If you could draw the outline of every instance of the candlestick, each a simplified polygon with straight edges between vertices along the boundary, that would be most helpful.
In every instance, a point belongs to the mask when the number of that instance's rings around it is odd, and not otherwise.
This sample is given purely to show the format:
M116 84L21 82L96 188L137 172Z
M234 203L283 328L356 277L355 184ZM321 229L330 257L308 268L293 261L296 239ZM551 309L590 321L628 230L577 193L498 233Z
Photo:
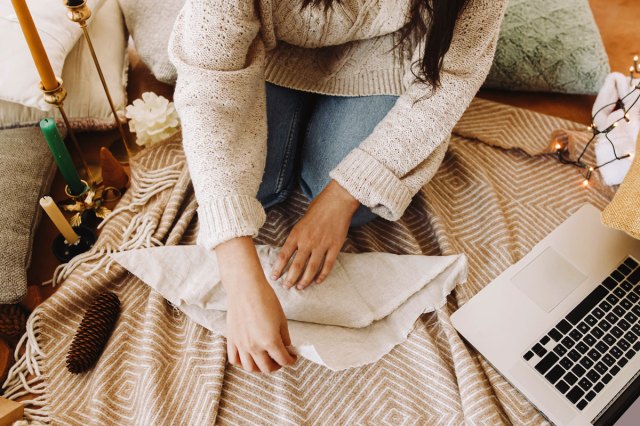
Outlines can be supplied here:
M79 176L68 151L53 119L44 119L40 121L40 127L43 134L56 163L64 179L67 184L72 195L80 195L85 191L86 187L82 182Z
M40 204L55 226L62 235L68 244L75 244L79 239L78 235L74 231L71 226L64 217L61 211L50 196L45 196L40 199Z
M46 90L52 90L56 88L58 84L57 80L50 63L40 37L35 26L33 19L26 4L25 0L11 0L14 9L19 23L27 43L43 85Z
M103 73L87 28L87 22L91 16L91 11L87 5L85 0L67 0L66 5L68 9L68 16L71 21L78 23L81 28L98 74L106 96L115 121L117 125L123 143L129 157L133 156L136 150L131 147L123 127L122 123L119 118Z

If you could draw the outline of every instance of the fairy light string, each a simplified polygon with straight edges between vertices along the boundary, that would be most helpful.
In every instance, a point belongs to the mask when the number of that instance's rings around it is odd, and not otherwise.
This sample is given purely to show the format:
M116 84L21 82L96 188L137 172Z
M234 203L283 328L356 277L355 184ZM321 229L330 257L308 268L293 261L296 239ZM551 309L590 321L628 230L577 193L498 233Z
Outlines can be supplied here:
M634 86L633 81L640 72L639 56L634 56L634 64L630 69L630 79L631 91L616 101L603 106L592 115L591 120L591 125L586 128L592 135L577 158L573 160L568 157L569 153L567 144L560 141L556 140L553 147L555 155L562 164L571 165L587 171L583 175L582 187L588 187L594 172L603 167L614 162L632 157L632 153L627 153L623 155L619 155L614 144L609 135L613 130L617 128L620 122L624 120L629 123L630 119L629 113L640 100L640 82ZM591 145L599 135L603 135L606 140L611 146L614 156L614 158L601 164L590 166L584 163L582 160ZM595 124L597 116L605 110L613 106L614 108L613 112L622 110L623 114L620 118L612 123L605 129L599 129ZM637 96L628 108L625 106L624 101L635 95Z

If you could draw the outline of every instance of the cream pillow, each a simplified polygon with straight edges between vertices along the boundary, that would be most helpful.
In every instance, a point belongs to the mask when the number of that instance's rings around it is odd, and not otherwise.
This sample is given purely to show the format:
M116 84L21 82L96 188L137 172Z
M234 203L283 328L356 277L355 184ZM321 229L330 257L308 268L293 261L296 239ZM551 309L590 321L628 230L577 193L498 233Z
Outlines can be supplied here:
M68 95L64 105L73 127L84 130L100 130L114 127L115 123L98 75L92 60L86 41L81 37L73 48L65 61L62 76ZM126 74L128 66L126 58L126 32L121 11L116 0L107 0L99 12L94 14L88 26L90 35L97 53L98 58L117 110L123 114L126 103ZM8 128L26 126L37 124L42 118L54 116L60 118L57 109L48 112L11 102L0 101L0 128ZM56 1L49 6L51 7L60 5ZM37 95L42 98L41 92Z
M2 40L2 55L0 55L0 100L17 103L43 110L50 110L51 106L45 103L38 87L40 79L10 1L0 1L0 40ZM82 34L78 24L71 22L66 16L67 10L62 1L42 0L26 0L51 63L54 73L60 77L66 58ZM92 11L96 14L105 1L112 2L114 0L88 0L88 4Z

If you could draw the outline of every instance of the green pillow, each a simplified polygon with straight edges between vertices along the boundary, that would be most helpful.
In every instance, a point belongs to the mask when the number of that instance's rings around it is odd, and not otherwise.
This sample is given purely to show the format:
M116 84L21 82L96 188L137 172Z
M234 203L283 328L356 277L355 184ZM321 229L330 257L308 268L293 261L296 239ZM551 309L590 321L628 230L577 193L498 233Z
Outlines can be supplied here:
M484 87L514 90L554 92L582 94L596 94L610 71L608 60L600 34L591 11L588 0L510 0L502 26L494 63Z

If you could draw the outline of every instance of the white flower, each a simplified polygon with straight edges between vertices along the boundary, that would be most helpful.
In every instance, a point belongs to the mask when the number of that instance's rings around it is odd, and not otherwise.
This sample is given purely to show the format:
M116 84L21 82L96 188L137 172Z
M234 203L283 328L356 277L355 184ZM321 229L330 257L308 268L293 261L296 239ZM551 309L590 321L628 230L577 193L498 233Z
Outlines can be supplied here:
M146 92L142 94L142 99L136 99L133 104L126 107L126 116L129 120L129 126L131 131L136 133L137 139L137 144L145 146L150 146L167 139L179 132L180 128L179 118L175 108L174 104L167 99L152 92Z

